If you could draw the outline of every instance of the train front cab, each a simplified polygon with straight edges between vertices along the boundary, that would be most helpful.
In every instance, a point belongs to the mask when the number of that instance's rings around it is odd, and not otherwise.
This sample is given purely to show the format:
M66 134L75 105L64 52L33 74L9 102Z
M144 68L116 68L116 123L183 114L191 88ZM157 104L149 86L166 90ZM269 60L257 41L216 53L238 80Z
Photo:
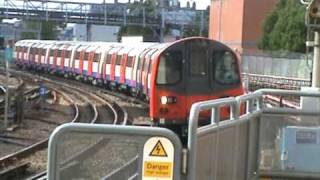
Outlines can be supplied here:
M196 102L215 99L243 94L243 89L240 77L239 64L237 57L230 48L218 42L203 38L190 38L175 42L163 50L155 62L154 66L157 67L153 73L152 87L155 87L151 90L150 111L150 116L156 125L172 128L185 136L187 132L187 121L191 105ZM224 108L221 113L222 117L229 115L228 109ZM202 116L204 120L208 120L208 116L210 112L203 112Z

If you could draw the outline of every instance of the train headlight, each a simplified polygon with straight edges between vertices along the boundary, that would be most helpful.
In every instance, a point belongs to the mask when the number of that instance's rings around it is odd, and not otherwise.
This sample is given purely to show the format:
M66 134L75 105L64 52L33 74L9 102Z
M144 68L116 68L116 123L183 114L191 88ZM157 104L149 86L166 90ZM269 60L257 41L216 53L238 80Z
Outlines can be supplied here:
M162 96L161 99L161 104L163 104L163 105L176 103L176 99L177 98L173 97Z
M162 96L161 99L161 104L165 105L166 103L167 105L168 100L166 96Z

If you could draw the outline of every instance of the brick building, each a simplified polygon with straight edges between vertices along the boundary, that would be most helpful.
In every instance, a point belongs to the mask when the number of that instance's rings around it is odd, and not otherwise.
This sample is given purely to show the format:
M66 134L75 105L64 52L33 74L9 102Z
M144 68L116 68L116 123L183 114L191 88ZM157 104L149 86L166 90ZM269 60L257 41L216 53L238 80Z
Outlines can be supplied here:
M257 51L257 45L262 35L262 31L263 23L266 17L270 14L272 10L276 5L279 0L211 0L210 20L209 33L209 37L213 39L221 41L225 43L233 48L237 51L241 53L246 52L252 52Z

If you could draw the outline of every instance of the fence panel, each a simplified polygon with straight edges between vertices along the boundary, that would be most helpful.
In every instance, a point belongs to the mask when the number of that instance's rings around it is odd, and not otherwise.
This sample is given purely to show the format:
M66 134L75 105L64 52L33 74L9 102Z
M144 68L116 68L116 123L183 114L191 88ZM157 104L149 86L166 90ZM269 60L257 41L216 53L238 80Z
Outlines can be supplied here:
M172 132L166 129L160 128L132 127L105 125L92 125L80 124L69 124L60 126L53 134L50 139L49 148L48 179L52 180L57 179L61 180L66 179L106 179L110 180L129 179L142 179L142 177L147 177L151 178L160 176L170 179L180 179L181 171L181 155L182 151L180 139ZM160 150L162 151L154 151L153 149ZM147 145L149 149L146 149Z
M312 59L313 58L309 57L308 62L305 57L301 55L289 55L282 57L275 56L271 54L262 53L260 54L245 54L241 56L242 69L244 73L264 75L278 76L292 78L310 79L311 68L310 64L312 64Z
M189 154L188 179L199 179L203 180L222 179L232 180L230 179L245 180L249 176L255 172L257 172L257 155L258 144L256 143L258 135L259 128L256 128L259 120L257 114L244 117L239 117L239 109L242 109L235 98L226 98L215 101L198 103L193 106L191 111L192 113L189 120L189 140L188 145L190 153ZM198 123L199 113L204 110L211 110L211 123L199 128ZM231 112L230 119L226 120L220 122L220 112L221 108L228 108L229 107ZM247 161L250 156L250 162Z

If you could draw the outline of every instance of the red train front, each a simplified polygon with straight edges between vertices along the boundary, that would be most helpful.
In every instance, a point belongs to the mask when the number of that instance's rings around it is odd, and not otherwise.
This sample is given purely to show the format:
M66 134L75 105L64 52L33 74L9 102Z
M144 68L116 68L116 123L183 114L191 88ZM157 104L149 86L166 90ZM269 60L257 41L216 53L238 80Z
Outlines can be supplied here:
M161 126L174 127L181 127L186 124L190 109L193 103L201 101L239 95L244 93L241 81L239 67L239 62L237 57L231 49L219 42L203 38L189 38L178 41L163 49L154 62L155 69L152 73L152 84L150 104L150 115L153 120ZM222 116L227 116L228 112L222 112Z

